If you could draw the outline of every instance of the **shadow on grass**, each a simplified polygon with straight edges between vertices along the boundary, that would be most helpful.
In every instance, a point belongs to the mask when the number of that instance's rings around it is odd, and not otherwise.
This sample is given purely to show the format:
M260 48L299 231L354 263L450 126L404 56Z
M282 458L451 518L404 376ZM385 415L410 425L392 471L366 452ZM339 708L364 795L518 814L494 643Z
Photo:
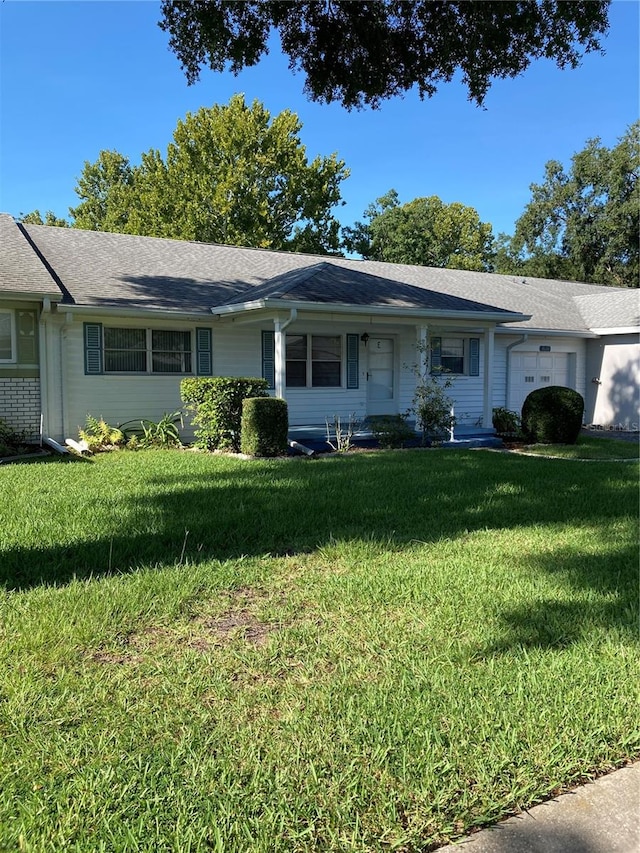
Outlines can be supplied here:
M525 563L551 574L560 574L567 587L577 593L577 600L563 601L552 598L544 598L501 612L500 619L503 625L503 635L497 642L478 650L476 657L480 659L512 652L514 648L539 649L564 649L578 642L596 639L598 630L602 627L618 629L625 637L637 640L638 599L637 576L638 549L631 545L621 548L604 560L601 555L586 555L577 553L554 554L552 559L543 556L525 559Z
M421 451L335 457L314 461L240 462L228 459L222 464L187 460L180 472L151 458L121 462L120 476L149 468L140 491L126 490L115 513L100 508L100 483L87 480L94 494L86 494L87 505L79 506L62 495L52 511L59 516L84 514L81 529L57 544L11 546L0 552L0 584L15 590L134 570L142 566L190 565L205 560L311 552L331 541L388 541L398 550L417 540L428 543L473 532L548 526L552 537L559 524L595 527L606 537L608 529L637 503L635 478L628 466L610 467L605 477L591 466L471 452ZM601 592L589 615L557 602L541 601L535 611L505 613L505 649L515 644L557 646L572 642L588 623L629 625L619 614L635 610L637 560L632 548L619 552L614 539L602 550L620 565L603 567L601 557L568 552L536 557L536 565L548 572L560 572L568 584ZM109 462L93 470L107 481L114 472Z

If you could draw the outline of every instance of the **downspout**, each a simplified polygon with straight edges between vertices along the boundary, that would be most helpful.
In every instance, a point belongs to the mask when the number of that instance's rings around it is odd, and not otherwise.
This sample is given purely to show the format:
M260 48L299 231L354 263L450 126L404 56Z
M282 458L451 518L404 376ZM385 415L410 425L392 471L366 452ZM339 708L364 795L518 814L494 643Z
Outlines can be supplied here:
M516 340L506 347L506 355L507 359L506 364L506 390L505 407L509 408L510 397L511 393L511 370L510 355L512 349L527 341L529 336L528 334L523 334L520 339Z
M63 437L69 433L68 424L66 423L68 410L68 397L66 364L67 358L67 335L68 327L73 321L73 315L68 312L65 317L65 321L60 330L60 372L61 394L61 420Z
M39 325L39 354L40 376L40 446L42 446L44 436L48 431L49 410L48 383L48 349L47 340L48 332L47 319L51 313L51 300L46 296L43 301Z

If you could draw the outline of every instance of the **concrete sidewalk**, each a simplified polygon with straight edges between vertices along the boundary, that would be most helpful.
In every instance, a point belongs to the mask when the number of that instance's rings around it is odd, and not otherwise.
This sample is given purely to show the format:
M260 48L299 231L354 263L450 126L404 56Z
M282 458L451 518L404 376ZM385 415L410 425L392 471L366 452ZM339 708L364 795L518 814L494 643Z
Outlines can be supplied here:
M438 853L527 853L640 853L640 761L532 808L528 812L481 831L458 842L439 849Z

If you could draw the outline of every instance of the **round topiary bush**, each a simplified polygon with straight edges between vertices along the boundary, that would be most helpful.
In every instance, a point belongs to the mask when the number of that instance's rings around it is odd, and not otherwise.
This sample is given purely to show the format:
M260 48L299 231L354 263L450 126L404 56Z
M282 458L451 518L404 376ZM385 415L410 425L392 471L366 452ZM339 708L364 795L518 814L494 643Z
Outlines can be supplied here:
M522 410L522 430L527 440L533 443L556 444L575 444L581 430L584 407L584 400L578 392L570 388L559 386L550 386L535 390L528 395L524 402Z

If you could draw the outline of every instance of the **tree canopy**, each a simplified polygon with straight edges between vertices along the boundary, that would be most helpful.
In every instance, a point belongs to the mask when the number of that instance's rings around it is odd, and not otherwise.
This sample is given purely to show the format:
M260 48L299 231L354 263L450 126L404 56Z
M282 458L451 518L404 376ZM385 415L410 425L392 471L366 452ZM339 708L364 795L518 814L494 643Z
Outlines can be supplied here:
M372 260L448 268L485 271L491 268L493 245L492 225L481 222L476 209L457 202L446 204L436 196L415 199L401 206L396 191L392 189L365 210L366 222L357 222L354 227L344 229L344 242L348 249Z
M200 241L320 253L336 252L339 247L339 224L331 210L341 203L340 184L349 175L344 163L334 154L309 161L298 134L302 126L295 114L287 110L274 117L256 100L249 108L241 95L234 95L229 104L203 108L179 122L165 156L153 149L142 154L140 166L132 166L127 158L115 151L102 151L94 163L86 162L76 188L81 203L71 210L75 227Z
M46 211L44 219L38 209L37 209L27 214L21 213L18 217L18 221L28 224L42 225L62 227L70 227L70 223L66 220L56 216L54 212L50 210Z
M558 161L547 161L543 183L531 185L532 198L517 221L513 238L501 235L496 260L497 272L576 280L618 286L638 287L640 275L640 184L640 121L628 128L617 144L611 148L604 147L599 138L588 140L584 149L573 156L568 170Z
M332 0L328 2L268 2L264 0L163 0L160 27L170 34L169 46L176 54L190 84L197 80L203 65L220 72L228 68L235 73L258 63L267 52L271 32L277 31L291 70L305 74L304 90L310 99L327 103L337 101L347 108L379 105L381 101L417 87L421 98L432 96L441 83L450 82L459 71L472 101L481 105L494 78L516 77L536 58L553 59L560 68L577 66L583 54L600 49L600 36L608 32L608 0L534 0L470 2L466 0L357 0Z

